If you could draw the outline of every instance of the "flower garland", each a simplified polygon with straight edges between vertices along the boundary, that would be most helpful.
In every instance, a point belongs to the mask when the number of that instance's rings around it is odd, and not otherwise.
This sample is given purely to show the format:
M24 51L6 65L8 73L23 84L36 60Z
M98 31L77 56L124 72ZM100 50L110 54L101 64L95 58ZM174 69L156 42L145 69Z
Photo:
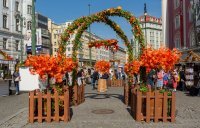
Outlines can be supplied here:
M100 40L88 43L88 47L90 48L94 47L97 48L101 48L99 47L104 46L107 50L108 48L109 47L113 46L113 49L114 47L117 51L119 47L118 44L117 46L118 41L114 39L109 39L111 40Z
M37 56L30 56L25 62L25 66L31 66L34 68L30 70L32 74L39 74L40 78L45 80L48 75L51 78L55 78L57 83L63 82L62 81L63 76L66 72L70 72L77 67L77 63L75 62L73 62L72 58L64 58L60 55L57 56L59 57L54 57L47 55L41 55Z
M77 32L77 38L75 38L73 51L76 51L78 46L78 45L76 44L81 42L79 40L81 36L83 31L87 29L90 24L94 22L103 22L111 26L124 41L125 42L125 46L127 46L128 50L129 57L129 61L133 60L133 55L132 51L133 51L130 43L127 38L121 30L119 26L115 23L108 19L108 16L115 16L124 17L131 25L133 29L132 30L133 33L135 37L138 41L141 46L141 49L145 47L144 42L143 34L140 27L139 22L131 13L123 10L121 9L123 8L119 7L117 8L111 8L98 13L92 15L87 17L83 17L76 20L67 28L62 36L62 41L60 47L60 52L64 54L66 50L66 42L70 39L70 35L74 34L76 29L79 29L79 32ZM76 58L76 55L73 55L74 58ZM83 29L80 29L81 28Z
M94 68L95 66L95 70L101 73L108 73L111 65L110 64L109 62L104 60L101 60L96 62Z
M1 50L0 49L0 54L3 55L4 59L7 60L13 60L13 58L12 57L8 55L4 52Z

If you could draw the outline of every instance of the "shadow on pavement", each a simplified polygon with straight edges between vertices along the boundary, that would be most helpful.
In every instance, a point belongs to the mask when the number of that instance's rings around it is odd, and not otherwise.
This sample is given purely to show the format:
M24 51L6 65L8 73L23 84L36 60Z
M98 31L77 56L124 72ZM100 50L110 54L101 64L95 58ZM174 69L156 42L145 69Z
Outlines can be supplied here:
M113 98L111 97L119 99L123 102L123 100L124 96L119 94L105 94L91 93L85 93L85 98L98 99L102 99Z

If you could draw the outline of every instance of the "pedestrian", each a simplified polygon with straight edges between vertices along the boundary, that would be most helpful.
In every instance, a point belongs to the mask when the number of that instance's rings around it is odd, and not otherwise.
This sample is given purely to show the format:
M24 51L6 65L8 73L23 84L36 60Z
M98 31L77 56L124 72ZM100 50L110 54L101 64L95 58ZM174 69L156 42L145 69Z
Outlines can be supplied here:
M99 73L96 71L94 71L92 75L92 82L93 90L96 89L95 85L96 87L96 83L99 77Z
M168 85L169 77L168 73L164 72L163 81L164 87L167 88L168 88Z
M185 73L182 67L180 67L179 75L180 77L179 85L181 90L184 91L186 91L185 83L186 79L185 77Z
M160 89L164 88L163 87L163 70L162 69L158 69L157 76L157 87Z
M80 69L77 74L77 81L79 82L77 82L80 87L83 83L84 74L84 70L82 69Z
M178 74L176 70L176 69L172 72L173 84L173 91L176 91L177 85L179 80L177 79L179 79Z
M16 88L16 94L14 95L19 95L19 82L21 79L19 72L19 68L16 68L15 72L13 74L14 83Z

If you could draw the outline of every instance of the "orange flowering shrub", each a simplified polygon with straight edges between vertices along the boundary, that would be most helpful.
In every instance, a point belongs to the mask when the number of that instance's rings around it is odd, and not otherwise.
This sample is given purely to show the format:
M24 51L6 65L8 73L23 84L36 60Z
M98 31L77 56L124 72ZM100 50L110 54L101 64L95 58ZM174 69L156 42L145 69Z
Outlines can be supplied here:
M148 49L144 49L140 59L141 63L142 66L146 67L147 72L148 72L152 69L161 68L165 70L166 71L171 70L173 69L175 64L180 60L180 56L181 56L180 52L176 49L171 50L167 48L160 48L156 50L151 48L146 48Z
M101 48L99 47L103 46L107 49L109 49L107 48L113 46L117 51L119 47L118 44L117 46L118 41L114 39L109 39L111 40L102 40L91 42L88 44L89 49L90 48L94 47L97 48Z
M124 72L125 70L126 74L131 75L131 76L135 74L136 73L137 75L140 69L140 64L141 66L140 61L136 60L133 61L129 63L126 63L124 67Z
M108 73L111 65L110 64L109 62L104 60L99 60L101 61L97 61L94 67L95 67L95 69L99 72L104 73Z
M62 81L63 75L67 72L69 72L73 70L73 69L77 67L77 63L73 62L74 61L70 58L63 57L60 55L57 56L59 57L54 57L47 55L41 55L37 56L30 56L26 61L24 65L34 67L30 70L32 74L36 74L35 73L39 74L39 75L41 79L45 79L48 75L51 78L55 78L57 83L63 82Z

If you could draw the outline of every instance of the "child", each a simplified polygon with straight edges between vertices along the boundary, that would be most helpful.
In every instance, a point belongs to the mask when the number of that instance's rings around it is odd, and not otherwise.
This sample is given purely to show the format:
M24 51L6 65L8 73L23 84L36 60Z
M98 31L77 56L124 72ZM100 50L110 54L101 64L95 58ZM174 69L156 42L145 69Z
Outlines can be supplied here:
M176 91L177 86L179 79L179 78L178 74L176 70L175 69L172 73L173 81L173 89L174 87L173 91Z
M166 88L167 88L169 78L168 73L164 73L163 79L163 83Z
M157 75L157 87L161 89L163 88L163 70L159 69Z

